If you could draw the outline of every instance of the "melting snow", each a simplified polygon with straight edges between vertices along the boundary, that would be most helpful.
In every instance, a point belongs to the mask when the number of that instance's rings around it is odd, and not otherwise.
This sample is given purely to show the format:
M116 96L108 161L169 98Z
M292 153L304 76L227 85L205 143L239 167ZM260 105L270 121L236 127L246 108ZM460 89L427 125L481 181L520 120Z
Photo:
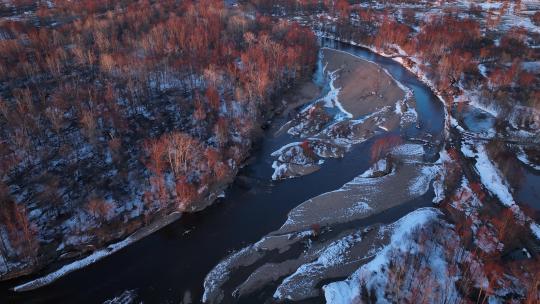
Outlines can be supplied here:
M422 174L420 175L409 184L409 190L412 195L422 195L428 191L430 182L435 176L439 170L439 166L431 166L429 167L422 167Z
M383 172L387 170L387 163L386 159L381 159L376 162L376 163L363 173L359 176L363 178L368 178L373 177L373 174L378 171L383 171Z
M47 275L23 284L17 286L12 289L15 291L23 291L37 287L42 286L49 284L53 282L59 278L79 269L83 268L116 252L122 249L130 244L135 241L130 236L124 240L120 242L110 245L103 249L97 251L93 253L87 257L64 266L58 270Z
M334 242L320 252L319 257L314 261L310 263L304 264L297 269L296 272L284 279L282 283L277 288L273 296L275 298L281 300L288 297L287 295L291 287L291 283L296 284L303 281L302 279L298 280L294 280L299 276L302 277L313 273L317 273L326 268L343 263L346 254L349 248L356 243L361 241L361 236L356 234L344 237Z
M536 223L531 223L530 227L531 229L531 230L536 237L540 240L540 225L539 225Z
M359 297L362 283L366 284L369 289L373 288L377 293L377 299L384 300L383 292L386 286L386 276L382 270L387 267L389 261L387 255L389 251L394 249L403 250L408 250L412 242L408 237L413 230L437 218L441 213L437 209L431 208L422 208L408 214L393 224L390 225L386 228L392 230L390 243L377 253L374 259L360 268L346 280L336 282L323 286L325 298L327 303L337 304L346 303L352 303ZM430 261L434 271L439 274L445 274L445 264L441 257L431 256ZM445 275L438 275L438 279L444 280Z
M293 142L283 146L277 150L271 153L271 157L272 156L276 157L281 155L285 150L292 147L297 146L302 144L302 142Z
M523 163L527 165L536 170L539 170L540 172L540 165L537 165L531 162L528 158L522 147L519 147L519 150L516 155L519 160Z
M280 163L276 161L274 161L272 165L273 170L274 168L274 172L272 175L272 180L277 180L282 177L283 177L285 173L287 170L287 165L283 163Z
M330 90L326 96L322 99L324 102L326 107L333 108L331 107L336 107L342 112L345 117L337 117L338 120L341 120L345 118L351 119L354 116L349 112L345 110L345 109L339 101L338 97L340 90L340 88L335 88L334 83L337 78L336 73L338 70L331 72L328 73L330 77L330 81L329 86L330 86Z
M502 203L507 206L511 206L515 205L515 202L508 186L502 175L493 162L489 158L483 144L477 142L474 146L477 152L472 151L473 144L469 142L462 142L462 151L465 156L470 157L474 157L476 160L475 167L481 179L482 184L492 193L497 196Z
M358 214L367 212L373 209L366 203L364 202L356 202L352 207L347 210L348 213L353 214Z

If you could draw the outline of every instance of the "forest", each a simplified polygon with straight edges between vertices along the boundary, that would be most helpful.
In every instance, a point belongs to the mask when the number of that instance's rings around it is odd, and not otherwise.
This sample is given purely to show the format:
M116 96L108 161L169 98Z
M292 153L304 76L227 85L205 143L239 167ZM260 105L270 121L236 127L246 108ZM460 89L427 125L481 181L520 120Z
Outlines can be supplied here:
M10 277L34 271L65 253L80 254L124 236L170 212L196 210L201 203L212 198L230 182L246 157L262 123L274 107L272 99L311 75L317 51L314 35L308 30L288 21L274 22L268 17L247 14L227 7L220 1L115 1L101 0L75 1L59 0L50 2L14 1L15 9L33 8L35 15L30 18L4 18L0 23L0 227L1 276Z

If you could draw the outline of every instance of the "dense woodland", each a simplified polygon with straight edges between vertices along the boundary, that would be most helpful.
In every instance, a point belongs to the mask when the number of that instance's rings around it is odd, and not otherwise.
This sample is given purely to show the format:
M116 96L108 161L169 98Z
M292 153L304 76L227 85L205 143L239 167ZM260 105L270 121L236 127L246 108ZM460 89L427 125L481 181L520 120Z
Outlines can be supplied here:
M274 22L270 18L226 8L221 1L117 1L99 0L77 1L58 0L54 1L13 1L13 7L0 7L2 15L30 10L36 13L26 17L3 18L0 25L0 274L31 269L70 251L81 252L122 237L163 214L176 210L191 210L229 182L246 156L263 115L269 113L272 98L311 74L316 59L317 47L312 32L286 21Z

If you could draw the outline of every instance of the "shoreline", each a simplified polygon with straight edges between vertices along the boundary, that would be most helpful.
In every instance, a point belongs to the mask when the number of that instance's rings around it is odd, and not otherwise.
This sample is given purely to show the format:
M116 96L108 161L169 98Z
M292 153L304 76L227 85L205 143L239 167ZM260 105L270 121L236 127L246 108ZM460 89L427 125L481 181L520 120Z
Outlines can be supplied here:
M46 274L22 283L17 284L9 289L14 292L22 292L34 290L49 285L71 273L91 265L121 250L180 219L183 213L192 213L199 212L213 205L223 192L227 188L233 184L237 176L240 169L245 165L249 158L250 154L261 135L259 130L255 130L252 140L253 142L252 146L246 153L245 159L235 170L227 180L214 186L207 197L199 201L195 202L187 209L183 211L176 210L162 217L158 217L149 224L138 229L123 238L119 238L117 242L101 247L89 254L83 254L84 257L68 263L64 264L57 269ZM282 95L280 101L278 98L269 114L270 120L277 115L283 115L282 111L284 106L286 111L291 111L290 105L295 102L281 102L281 100L289 99L297 92L303 91L308 86L308 91L314 89L310 87L312 80L305 78L302 82L288 92ZM21 276L11 277L3 281L7 283L18 278L26 275L39 274L39 271L26 273ZM269 117L261 117L259 123L262 131L262 127ZM306 96L310 93L304 93Z
M355 41L343 39L332 34L324 33L320 31L313 30L315 35L320 38L329 39L353 46L362 48L384 57L391 59L399 64L408 71L412 73L414 76L431 89L433 93L443 105L445 116L444 138L448 138L449 132L451 125L451 116L447 109L447 105L441 91L435 87L431 80L428 79L424 72L421 71L416 62L412 60L410 56L406 54L390 54L380 50L372 46L367 45L355 42ZM400 59L404 57L414 62L415 66L408 66Z
M103 259L156 232L180 219L183 213L192 213L201 211L212 205L220 196L226 188L234 182L234 178L214 186L215 190L210 192L206 198L194 203L189 209L183 211L175 210L161 217L158 217L147 225L141 227L125 237L117 239L116 242L99 248L88 254L81 254L85 257L63 264L57 269L46 274L30 280L24 283L18 284L8 289L14 292L22 292L34 290L49 285L71 273L91 265ZM3 281L9 283L9 281L18 278L14 277ZM234 177L239 173L235 172ZM31 272L25 275L32 275ZM39 272L34 273L39 275Z
M34 290L46 286L67 275L75 271L79 270L99 261L115 253L140 240L181 218L181 212L175 211L153 222L149 225L141 228L119 242L111 244L101 249L95 251L84 258L74 261L63 266L57 270L48 274L11 288L12 291L17 292L22 292Z
M386 106L394 106L396 102L405 98L407 94L407 89L397 81L382 67L375 63L355 55L339 50L334 50L326 47L322 47L323 58L327 71L331 77L335 77L335 85L338 91L336 98L339 104L337 106L342 111L350 114L350 119L358 119L374 112ZM372 76L377 74L377 78Z

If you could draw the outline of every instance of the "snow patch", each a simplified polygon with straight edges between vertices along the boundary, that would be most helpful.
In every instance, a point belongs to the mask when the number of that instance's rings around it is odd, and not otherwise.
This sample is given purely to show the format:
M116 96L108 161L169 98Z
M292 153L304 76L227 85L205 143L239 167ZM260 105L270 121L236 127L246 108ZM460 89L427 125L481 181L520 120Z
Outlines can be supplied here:
M439 169L439 166L431 166L429 167L421 167L422 174L417 177L410 182L409 187L410 194L414 196L419 196L425 194L429 189L430 181L432 181L436 174Z
M505 205L510 207L516 204L511 193L509 186L496 166L489 158L484 144L478 143L474 144L468 141L464 141L462 144L462 151L465 156L475 158L476 160L475 167L481 179L482 184L492 193L499 198L500 201ZM477 151L473 152L472 146Z
M274 161L272 165L273 170L274 168L274 172L272 175L272 180L277 180L285 176L285 172L287 171L287 165L283 163L279 163L278 161Z
M519 149L516 155L519 161L520 160L523 164L527 165L535 170L536 170L540 171L540 165L537 165L531 162L528 158L524 150L523 151L523 147L519 147Z
M387 279L383 269L387 268L389 262L388 253L392 250L409 250L413 241L409 239L409 236L414 229L422 226L429 222L437 219L441 212L433 208L421 208L406 215L393 224L389 225L385 228L391 230L391 235L389 244L382 248L371 261L361 267L347 279L343 281L334 282L323 286L324 295L327 303L337 304L346 303L352 303L359 298L361 292L360 288L364 283L369 290L375 290L378 299L382 301L385 298L383 293L387 283ZM440 274L445 272L445 263L441 258L434 255L429 258L434 271ZM439 280L444 280L444 275L438 275Z
M531 223L530 227L532 231L536 238L540 240L540 225L539 225L536 223Z
M12 289L16 292L19 292L33 289L38 287L47 285L68 274L74 271L81 269L106 257L113 254L118 251L124 248L135 241L137 241L129 237L124 240L120 242L110 245L103 249L96 251L87 257L82 259L66 265L56 271L51 273L47 275L23 284L17 286Z
M291 288L299 289L294 285L304 281L306 276L311 274L320 272L326 268L333 266L339 265L344 262L346 253L350 247L356 243L361 241L360 235L355 234L353 235L349 235L338 240L332 243L321 251L318 258L313 262L304 264L297 269L293 274L285 278L276 290L273 296L275 299L280 300L289 299L288 295Z
M342 104L339 101L338 96L341 88L335 88L334 83L337 78L336 74L337 70L328 73L330 78L330 84L329 82L330 90L327 95L321 100L324 101L325 106L331 108L336 107L342 112L345 117L338 114L337 120L342 120L347 118L350 119L354 117L350 112L346 111Z

